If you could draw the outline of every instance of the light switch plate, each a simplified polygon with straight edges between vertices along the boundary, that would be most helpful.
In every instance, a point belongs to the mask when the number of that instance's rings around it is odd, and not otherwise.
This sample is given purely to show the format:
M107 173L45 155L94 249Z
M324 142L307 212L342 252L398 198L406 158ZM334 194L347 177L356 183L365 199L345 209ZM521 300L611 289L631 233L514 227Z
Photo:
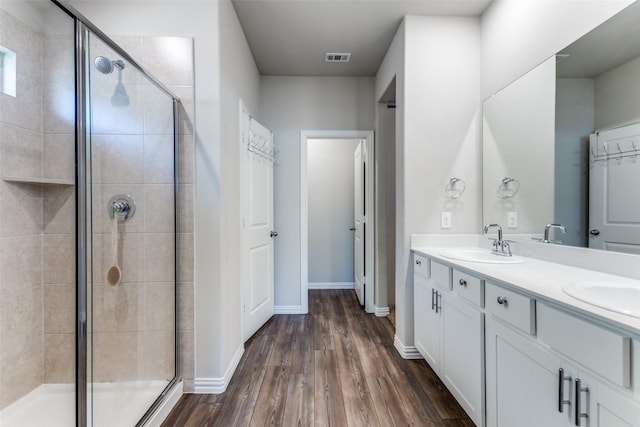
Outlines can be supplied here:
M441 212L441 228L444 229L450 229L452 226L452 221L451 212Z
M518 226L518 213L516 212L508 212L507 215L507 228L517 228Z

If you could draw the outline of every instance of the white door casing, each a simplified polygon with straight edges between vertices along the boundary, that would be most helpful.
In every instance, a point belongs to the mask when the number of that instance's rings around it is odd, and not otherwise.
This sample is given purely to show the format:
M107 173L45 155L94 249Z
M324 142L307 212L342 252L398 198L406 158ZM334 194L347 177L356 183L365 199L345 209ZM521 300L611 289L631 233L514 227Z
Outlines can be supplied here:
M640 254L640 192L636 185L640 180L640 161L638 150L640 146L640 124L635 124L595 133L590 136L589 212L589 247L636 254Z
M307 165L307 139L364 139L366 148L365 156L368 164L374 164L374 136L373 131L303 130L300 134L300 225L300 245L301 256L300 261L300 314L308 313L308 289L309 285L308 276L308 245L309 241L308 232L308 208ZM366 287L372 291L365 291L364 304L365 312L371 313L375 312L374 291L375 283L374 270L374 226L366 227L365 233L366 237L365 242L366 271L367 281ZM370 166L365 172L366 209L368 224L374 224L374 172Z
M241 111L242 206L243 220L243 264L242 283L243 339L246 341L274 315L274 237L278 234L273 231L274 224L273 159L263 153L273 149L273 137L271 132L246 113ZM257 144L260 150L249 150L248 144Z
M357 146L354 152L354 203L353 242L354 252L353 256L354 262L354 288L359 301L360 305L364 305L366 272L365 271L366 264L365 257L365 229L366 225L365 218L366 195L364 186L366 149L365 144L361 141Z

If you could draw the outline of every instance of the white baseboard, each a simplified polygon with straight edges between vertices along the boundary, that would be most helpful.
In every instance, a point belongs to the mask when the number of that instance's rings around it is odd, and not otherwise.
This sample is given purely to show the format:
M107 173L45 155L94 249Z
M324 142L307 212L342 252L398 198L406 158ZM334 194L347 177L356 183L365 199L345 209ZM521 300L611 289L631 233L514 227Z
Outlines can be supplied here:
M336 289L343 290L354 289L354 282L308 282L308 289Z
M423 359L423 356L419 352L415 346L407 346L403 344L396 334L394 337L394 346L401 356L405 359Z
M184 382L180 381L171 389L165 399L161 405L155 412L147 421L144 425L144 427L160 427L163 422L177 403L183 394L183 383Z
M300 305L292 305L290 306L275 306L274 309L274 314L306 314L306 313L302 311L302 306Z
M390 309L387 305L387 307L379 307L374 305L374 312L377 317L385 317L389 315L390 313Z
M244 346L241 344L236 351L222 378L196 378L194 381L194 393L199 394L221 394L226 390L233 375L239 363L244 352Z

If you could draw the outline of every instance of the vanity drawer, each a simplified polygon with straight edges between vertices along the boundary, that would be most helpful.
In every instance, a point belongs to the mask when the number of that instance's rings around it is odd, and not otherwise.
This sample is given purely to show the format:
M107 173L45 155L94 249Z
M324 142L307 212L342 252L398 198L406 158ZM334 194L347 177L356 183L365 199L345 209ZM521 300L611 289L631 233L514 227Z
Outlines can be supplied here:
M484 286L484 281L478 278L463 272L454 269L452 273L452 282L453 292L459 296L475 305L482 307L483 306Z
M507 322L519 329L534 336L536 332L536 312L535 299L527 297L489 282L485 283L485 303L486 311Z
M445 265L431 259L430 272L430 278L442 287L447 289L451 289L451 268Z
M428 271L429 269L429 259L421 255L414 253L414 273L428 279L429 275Z
M631 339L622 335L543 304L539 304L537 317L538 323L538 335L539 339L554 349L608 379L618 385L629 388L631 384Z

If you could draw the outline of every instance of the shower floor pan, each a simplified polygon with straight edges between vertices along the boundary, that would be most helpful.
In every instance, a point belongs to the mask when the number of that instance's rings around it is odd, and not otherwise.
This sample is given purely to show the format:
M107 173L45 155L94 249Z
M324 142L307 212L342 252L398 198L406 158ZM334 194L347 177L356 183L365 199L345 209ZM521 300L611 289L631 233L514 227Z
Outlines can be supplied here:
M145 413L169 383L168 381L139 381L135 382L109 383L98 383L93 385L93 416L91 416L90 407L92 401L90 393L87 400L89 417L88 426L98 427L127 426L134 426ZM43 384L0 412L0 427L67 427L75 425L75 384Z

